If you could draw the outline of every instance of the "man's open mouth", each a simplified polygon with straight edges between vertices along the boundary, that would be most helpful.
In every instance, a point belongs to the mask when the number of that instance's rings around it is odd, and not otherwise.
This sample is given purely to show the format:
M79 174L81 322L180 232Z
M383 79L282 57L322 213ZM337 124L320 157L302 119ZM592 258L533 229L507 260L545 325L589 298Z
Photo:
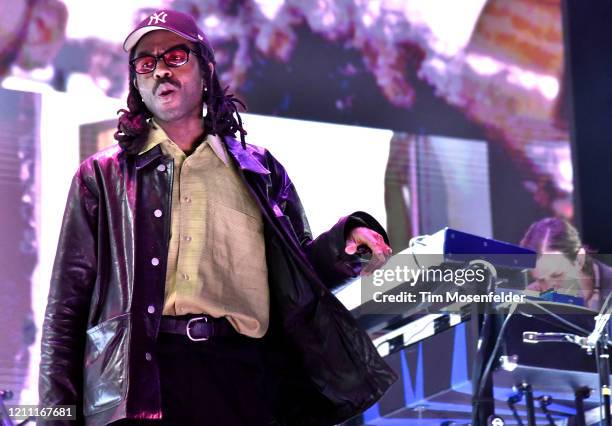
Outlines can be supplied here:
M158 96L163 97L165 97L175 92L174 91L173 89L164 89L166 90L161 90L158 94Z

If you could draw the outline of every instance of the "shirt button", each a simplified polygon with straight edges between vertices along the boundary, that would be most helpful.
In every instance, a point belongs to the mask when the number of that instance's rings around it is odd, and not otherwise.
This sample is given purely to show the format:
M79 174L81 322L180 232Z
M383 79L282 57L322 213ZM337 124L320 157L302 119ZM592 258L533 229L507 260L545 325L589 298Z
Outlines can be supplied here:
M153 305L149 305L147 309L147 311L149 314L153 314L155 311L155 307Z
M154 257L154 258L151 259L151 264L154 266L158 266L159 264L159 259Z
M184 280L189 280L189 275L185 273L183 273L182 276Z
M191 198L187 196L185 197L184 198L184 202L189 203L191 202Z
M183 239L188 242L192 240L193 239L189 236L184 236Z
M166 170L166 166L163 164L161 164L157 166L157 170L161 172L167 171Z
M145 358L147 361L151 361L152 359L152 355L148 352L145 353Z
M158 218L162 216L162 211L160 209L156 209L154 212L154 216Z

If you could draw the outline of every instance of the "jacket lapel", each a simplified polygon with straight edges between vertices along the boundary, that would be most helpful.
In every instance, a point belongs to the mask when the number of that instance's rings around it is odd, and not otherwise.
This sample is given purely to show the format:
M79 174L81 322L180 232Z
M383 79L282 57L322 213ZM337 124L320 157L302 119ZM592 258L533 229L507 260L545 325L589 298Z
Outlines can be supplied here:
M225 137L225 142L229 152L239 166L241 170L247 170L258 174L269 175L270 171L252 154L252 149L248 147L245 149L241 146L240 142L231 137Z
M136 168L137 170L141 169L160 157L164 155L159 144L144 153L138 155L136 158Z

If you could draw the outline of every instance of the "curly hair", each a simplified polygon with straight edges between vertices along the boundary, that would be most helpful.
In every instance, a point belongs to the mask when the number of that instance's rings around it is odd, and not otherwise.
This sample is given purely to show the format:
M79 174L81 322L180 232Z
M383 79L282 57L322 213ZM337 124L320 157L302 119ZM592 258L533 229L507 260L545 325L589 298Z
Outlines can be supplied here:
M592 273L592 259L590 255L593 254L593 250L583 244L578 230L570 223L567 220L555 217L547 217L531 224L519 244L523 247L536 251L540 257L544 251L557 251L561 253L569 260L575 262L581 249L584 249L587 255L585 261L584 268L587 273Z
M206 134L225 136L234 136L239 131L242 147L246 148L245 137L247 133L242 126L242 120L238 111L238 104L246 111L246 105L233 95L227 93L229 86L222 88L215 66L211 73L208 63L216 64L214 53L211 48L198 42L195 46L197 60L205 78L204 90L202 96L202 103L206 105L207 112L204 118L204 129ZM136 73L130 66L129 74L130 80L127 101L127 109L121 109L117 111L120 115L114 136L123 150L130 154L138 154L146 142L150 128L148 121L153 115L145 105L138 90L134 84ZM130 61L134 57L136 46L130 51Z
M576 259L579 251L583 247L578 231L566 220L554 217L547 217L531 224L520 243L521 246L531 249L539 253L546 251L558 251L562 253L572 261Z

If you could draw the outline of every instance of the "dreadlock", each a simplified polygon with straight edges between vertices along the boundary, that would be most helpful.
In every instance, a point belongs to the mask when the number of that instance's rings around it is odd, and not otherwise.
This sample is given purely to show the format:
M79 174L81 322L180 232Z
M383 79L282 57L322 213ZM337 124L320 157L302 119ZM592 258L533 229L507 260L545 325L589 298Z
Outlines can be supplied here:
M216 63L212 49L198 42L195 46L197 60L205 78L205 84L202 99L206 106L207 112L204 118L204 133L221 136L234 136L239 131L242 148L246 149L245 137L247 133L244 129L242 120L238 110L238 104L246 111L246 105L232 94L227 93L229 86L222 88L216 69ZM150 128L148 121L153 115L145 105L138 90L134 84L136 77L135 71L130 67L129 73L130 79L127 101L127 109L120 109L117 129L114 136L123 150L130 154L138 154L147 140ZM134 58L135 46L130 53L130 60ZM212 73L207 63L215 64Z

